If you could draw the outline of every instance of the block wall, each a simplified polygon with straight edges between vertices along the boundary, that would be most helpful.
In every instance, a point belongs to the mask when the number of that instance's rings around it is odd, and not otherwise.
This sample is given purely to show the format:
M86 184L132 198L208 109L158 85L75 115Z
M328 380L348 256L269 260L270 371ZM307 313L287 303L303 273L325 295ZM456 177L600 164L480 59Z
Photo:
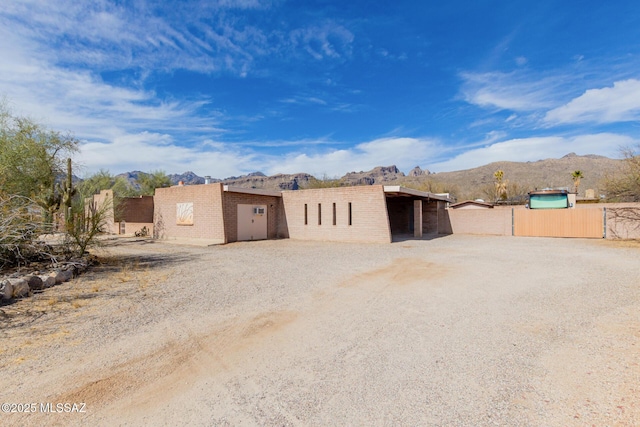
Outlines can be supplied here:
M155 193L154 200L154 237L162 239L187 238L196 238L216 240L222 243L226 242L222 200L223 188L221 183L213 183L215 184L199 185L175 186L167 188L158 188ZM177 203L193 203L193 225L177 225Z
M439 221L438 210L444 208L443 202L431 200L428 202L423 200L423 234L433 234L439 232Z
M369 186L331 188L290 191L283 192L283 200L289 237L293 239L335 241L391 243L391 236L384 192L381 185ZM334 202L336 207L336 223L333 225L333 206ZM318 204L321 204L321 220L319 225ZM351 203L351 225L349 225L349 203ZM305 223L305 203L307 207L306 224Z
M282 209L282 198L275 196L268 196L229 192L223 192L223 205L224 223L227 242L233 242L237 241L238 232L237 227L237 208L238 204L263 205L267 205L267 238L270 239L281 237L286 237L279 234L280 224L279 216Z
M452 234L473 234L496 235L512 235L512 206L507 207L496 207L492 209L464 209L460 210L454 209L447 209L445 222L448 220ZM515 206L514 209L524 209L524 206Z
M387 197L386 199L389 221L392 234L407 234L413 232L413 199L408 197ZM424 202L423 204L423 216L424 214ZM423 232L424 230L424 223L423 225Z

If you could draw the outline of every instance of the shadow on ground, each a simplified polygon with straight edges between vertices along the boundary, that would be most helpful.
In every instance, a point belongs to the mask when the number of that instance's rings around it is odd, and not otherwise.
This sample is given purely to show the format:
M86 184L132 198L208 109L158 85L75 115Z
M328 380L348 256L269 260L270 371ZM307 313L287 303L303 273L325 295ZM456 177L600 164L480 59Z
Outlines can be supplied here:
M416 237L415 238L413 234L407 233L392 234L392 243L398 242L415 241L425 241L434 240L440 238L444 238L450 236L449 234L441 234L433 233L425 234L420 238Z

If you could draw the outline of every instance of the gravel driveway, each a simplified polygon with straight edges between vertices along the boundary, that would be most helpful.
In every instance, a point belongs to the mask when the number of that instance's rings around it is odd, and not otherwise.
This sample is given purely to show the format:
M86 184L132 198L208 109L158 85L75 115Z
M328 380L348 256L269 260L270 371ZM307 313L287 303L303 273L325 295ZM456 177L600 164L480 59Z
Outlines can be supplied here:
M640 425L640 244L599 240L526 238L453 235L430 240L408 240L385 245L302 242L289 240L238 243L202 248L139 240L121 240L100 252L104 264L73 281L2 308L0 357L2 369L1 403L37 403L35 414L0 413L1 425L290 425L299 426L354 425L530 426ZM87 404L80 413L42 413L48 403Z

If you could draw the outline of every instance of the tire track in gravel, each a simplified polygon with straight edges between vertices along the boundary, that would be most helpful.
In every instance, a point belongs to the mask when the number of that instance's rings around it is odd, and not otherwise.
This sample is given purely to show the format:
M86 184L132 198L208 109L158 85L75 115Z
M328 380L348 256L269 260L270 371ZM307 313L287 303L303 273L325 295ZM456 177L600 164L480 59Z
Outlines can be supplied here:
M281 342L299 342L301 336L312 334L337 322L354 325L366 322L366 317L374 314L379 306L384 303L385 295L398 286L406 287L418 284L437 287L449 272L449 268L416 258L397 258L385 266L359 274L352 275L336 284L327 286L321 294L316 294L304 311L298 312L284 310L256 314L244 320L234 320L214 327L212 331L204 334L192 334L185 328L186 339L172 341L150 353L105 369L88 377L74 379L73 383L82 384L57 397L57 401L84 401L93 408L93 412L111 412L116 408L119 415L134 417L153 412L155 407L164 405L176 396L193 387L196 382L237 368L246 364L248 356L258 351L269 352L274 340ZM287 349L295 356L297 349ZM360 336L357 340L369 338Z
M151 402L158 402L164 400L165 396L177 393L192 383L193 378L206 373L210 375L216 372L226 370L237 354L273 334L297 318L297 314L292 311L261 313L248 321L222 326L205 336L192 335L181 341L171 341L153 352L105 369L88 377L73 379L73 383L82 385L58 396L54 400L60 402L83 402L97 410L101 406L106 406L122 399L128 400L131 395L147 395L147 398L136 399L135 407L149 406ZM126 405L123 410L129 409Z

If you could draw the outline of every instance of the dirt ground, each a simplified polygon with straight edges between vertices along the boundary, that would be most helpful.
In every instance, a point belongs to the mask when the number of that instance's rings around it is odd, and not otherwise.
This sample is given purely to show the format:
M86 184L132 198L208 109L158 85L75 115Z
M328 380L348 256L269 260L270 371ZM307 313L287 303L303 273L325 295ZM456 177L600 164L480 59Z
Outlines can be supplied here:
M637 242L455 235L425 240L406 240L387 245L320 243L285 240L238 243L209 247L179 246L139 239L113 241L97 254L103 263L78 278L27 299L0 307L0 352L2 383L0 425L411 425L640 426L640 246Z

